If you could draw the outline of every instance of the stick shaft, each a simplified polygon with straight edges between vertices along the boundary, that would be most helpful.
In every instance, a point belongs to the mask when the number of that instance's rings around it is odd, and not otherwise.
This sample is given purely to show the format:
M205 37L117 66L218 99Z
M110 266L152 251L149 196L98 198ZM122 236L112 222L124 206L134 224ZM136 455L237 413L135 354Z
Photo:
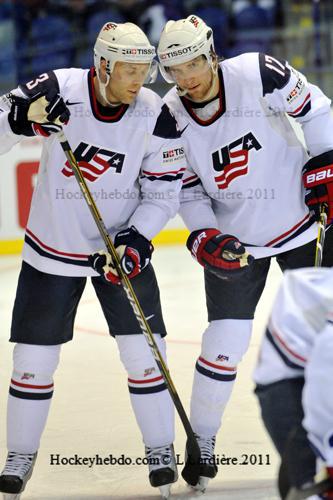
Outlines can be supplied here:
M326 205L322 203L321 208L320 217L318 223L318 233L316 242L315 265L315 267L320 267L322 264L323 253L325 238L325 231L327 223L327 220Z

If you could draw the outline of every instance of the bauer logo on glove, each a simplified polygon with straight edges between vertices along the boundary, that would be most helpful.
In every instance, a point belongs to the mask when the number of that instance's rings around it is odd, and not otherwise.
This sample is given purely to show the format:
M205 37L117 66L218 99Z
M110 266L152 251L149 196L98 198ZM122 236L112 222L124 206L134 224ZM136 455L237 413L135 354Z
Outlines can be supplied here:
M318 156L311 158L305 165L303 169L303 182L306 189L305 194L305 202L311 211L313 211L317 219L319 219L320 215L321 204L325 203L327 215L328 224L332 223L333 217L333 149Z
M190 235L186 244L192 255L203 267L219 277L224 279L228 279L246 272L251 264L254 260L253 256L249 254L239 240L233 236L222 234L219 230L212 228L194 231Z

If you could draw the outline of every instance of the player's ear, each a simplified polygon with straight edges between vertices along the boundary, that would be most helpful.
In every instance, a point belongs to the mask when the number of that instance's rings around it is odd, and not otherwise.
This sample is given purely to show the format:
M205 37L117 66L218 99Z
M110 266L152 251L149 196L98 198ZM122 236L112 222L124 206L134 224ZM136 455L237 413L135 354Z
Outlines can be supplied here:
M106 77L106 60L103 58L101 58L99 73L100 71L100 80L104 83L106 83L107 78Z
M211 53L212 59L213 71L216 72L217 72L219 59L216 53L212 50Z

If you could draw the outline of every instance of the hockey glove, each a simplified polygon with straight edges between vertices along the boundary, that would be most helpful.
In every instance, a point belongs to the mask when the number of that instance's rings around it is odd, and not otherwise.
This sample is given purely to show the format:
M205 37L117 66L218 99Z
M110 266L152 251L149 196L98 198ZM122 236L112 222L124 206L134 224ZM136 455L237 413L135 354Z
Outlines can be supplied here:
M327 478L331 479L332 483L332 487L325 493L319 496L319 498L321 498L324 500L333 500L333 467L327 467L323 475L325 480ZM321 471L318 473L320 474L323 472Z
M327 216L328 224L332 223L333 215L333 150L332 150L312 158L306 163L303 169L303 182L306 189L305 202L311 211L312 209L319 220L320 212L320 206L323 202L327 204Z
M60 132L63 124L68 122L71 113L60 95L50 91L49 93L44 96L37 95L32 98L25 98L10 94L7 96L11 103L11 108L8 117L8 121L13 133L19 135L32 136L39 135L47 137L52 133Z
M138 232L134 226L119 232L115 237L114 244L120 259L121 268L130 279L138 275L149 263L151 259L151 255L154 249L150 241ZM91 266L108 281L115 284L120 284L120 280L114 265L110 254L104 251L100 251L90 256L89 259Z
M222 234L219 230L212 228L197 230L192 232L189 237L186 244L192 255L203 267L220 278L224 279L228 279L246 272L248 268L254 260L254 257L248 253L238 239L230 235Z
M120 284L121 282L118 276L118 274L113 264L111 254L104 250L100 250L100 251L90 255L88 259L91 267L102 276L109 282L115 284Z

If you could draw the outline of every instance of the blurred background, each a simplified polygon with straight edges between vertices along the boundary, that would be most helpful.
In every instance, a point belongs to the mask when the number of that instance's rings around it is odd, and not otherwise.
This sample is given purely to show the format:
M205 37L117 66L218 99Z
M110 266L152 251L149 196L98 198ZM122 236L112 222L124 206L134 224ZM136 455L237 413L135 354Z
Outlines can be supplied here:
M333 40L333 0L155 0L1 0L0 5L0 93L8 91L19 83L30 80L37 75L48 70L64 67L89 67L93 64L92 49L98 31L106 21L122 22L129 21L136 23L145 31L153 44L157 45L162 28L168 19L178 19L194 13L200 16L214 29L216 51L225 57L232 57L244 52L261 51L286 59L295 67L307 74L311 81L320 85L329 97L333 97ZM159 79L156 91L163 93L165 84Z

